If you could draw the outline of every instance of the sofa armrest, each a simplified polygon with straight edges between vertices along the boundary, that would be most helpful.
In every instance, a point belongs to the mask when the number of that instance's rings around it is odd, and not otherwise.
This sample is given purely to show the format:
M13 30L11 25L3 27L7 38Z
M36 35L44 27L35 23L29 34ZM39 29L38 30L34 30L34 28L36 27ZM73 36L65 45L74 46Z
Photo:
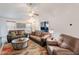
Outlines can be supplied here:
M41 39L47 39L48 37L52 37L50 36L52 35L49 34L42 36Z
M46 45L58 46L58 42L54 40L51 39L53 38L48 38L46 42L48 44Z
M50 41L52 42L47 42L48 45L57 46L58 46L58 43L55 41Z

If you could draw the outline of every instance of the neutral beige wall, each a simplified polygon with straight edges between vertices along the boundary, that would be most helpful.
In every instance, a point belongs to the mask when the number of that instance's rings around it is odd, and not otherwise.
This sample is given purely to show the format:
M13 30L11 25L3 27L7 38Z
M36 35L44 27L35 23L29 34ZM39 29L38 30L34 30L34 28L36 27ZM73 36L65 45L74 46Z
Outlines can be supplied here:
M31 21L29 20L28 22L27 18L25 22L23 19L23 23L24 22L28 23L26 22L32 23L33 28L31 29L35 30L39 29L40 25L39 25L41 21L47 20L49 23L49 28L52 29L57 32L65 33L75 36L79 37L79 25L78 27L79 23L79 4L60 4L62 3L58 4L54 4L56 3L52 4L54 3L50 4L46 3L48 4L41 4L36 6L38 10L38 12L37 12L39 15L37 19L35 19L34 23L32 19ZM68 25L71 24L72 24L72 26Z
M52 29L57 32L65 33L70 35L79 37L79 4L41 4L40 8L39 11L40 9L39 14L40 14L39 18L41 21L46 20L50 21L49 22L49 28ZM72 26L71 26L68 24L72 24Z
M37 19L34 19L34 23L33 20L29 20L27 21L26 19L27 22L32 23L32 27L34 27L31 29L35 30L38 29L40 25L39 25L41 21L47 20L49 23L49 29L52 29L57 32L69 34L70 35L79 37L79 25L78 27L79 23L79 4L41 4L37 6L36 6L38 10L37 14L38 12L39 14L39 15ZM69 25L72 24L72 26ZM40 21L37 21L38 20Z

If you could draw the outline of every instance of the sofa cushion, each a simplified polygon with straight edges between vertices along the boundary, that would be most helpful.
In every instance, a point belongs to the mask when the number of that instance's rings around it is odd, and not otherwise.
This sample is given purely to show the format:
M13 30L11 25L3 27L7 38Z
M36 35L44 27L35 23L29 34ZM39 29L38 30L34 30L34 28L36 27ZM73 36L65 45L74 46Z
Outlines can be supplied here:
M35 35L40 37L41 36L41 32L39 31L35 31Z
M65 34L60 35L64 38L63 41L64 42L69 45L69 48L68 49L72 51L74 51L76 40L76 38Z
M47 46L47 49L49 53L50 54L63 55L72 55L75 54L71 51L67 49L61 48L57 46Z
M35 32L32 32L31 35L35 35Z
M61 55L73 55L74 53L68 49L61 48L56 46L53 46L54 50L54 54Z
M31 38L40 42L41 42L41 38L37 36L31 35L30 36Z
M54 48L52 46L48 45L47 46L48 54L53 55L54 53Z
M52 40L56 40L57 41L59 46L62 44L64 38L60 36L56 37Z
M79 55L79 39L76 39L76 42L75 47L73 51L74 53Z
M67 43L63 42L60 44L61 49L62 48L66 48L65 49L69 48L69 45Z
M54 54L59 55L74 55L74 53L70 50L58 47L55 46L54 48L55 48L54 50Z

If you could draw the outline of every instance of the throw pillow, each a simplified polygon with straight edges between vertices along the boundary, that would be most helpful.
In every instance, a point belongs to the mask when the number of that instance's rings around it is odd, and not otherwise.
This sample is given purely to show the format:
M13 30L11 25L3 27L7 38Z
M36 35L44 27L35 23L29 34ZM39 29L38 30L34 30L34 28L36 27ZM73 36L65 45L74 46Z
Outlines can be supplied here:
M16 33L15 32L11 32L11 34L12 38L16 37Z

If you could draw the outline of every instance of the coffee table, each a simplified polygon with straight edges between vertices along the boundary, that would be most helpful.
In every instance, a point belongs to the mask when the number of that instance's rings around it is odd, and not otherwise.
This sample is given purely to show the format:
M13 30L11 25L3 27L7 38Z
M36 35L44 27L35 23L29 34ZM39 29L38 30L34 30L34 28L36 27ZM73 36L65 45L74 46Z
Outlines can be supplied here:
M29 39L30 38L17 38L19 39L15 39L12 41L12 45L14 49L21 49L26 48L28 44L27 43Z

